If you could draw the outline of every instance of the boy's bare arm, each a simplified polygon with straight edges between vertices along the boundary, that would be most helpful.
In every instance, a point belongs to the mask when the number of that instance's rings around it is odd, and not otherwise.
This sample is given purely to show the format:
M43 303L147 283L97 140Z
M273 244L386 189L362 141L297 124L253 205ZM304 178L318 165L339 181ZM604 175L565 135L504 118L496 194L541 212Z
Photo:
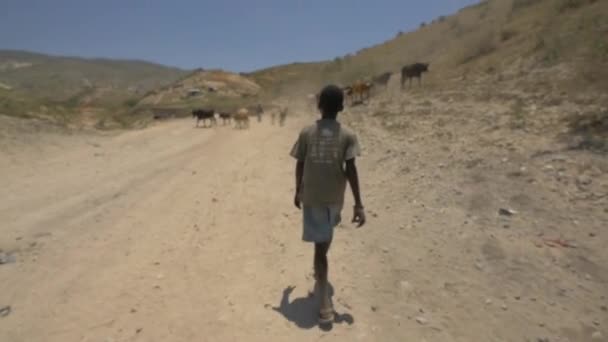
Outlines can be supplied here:
M304 167L304 161L297 161L296 165L295 174L295 178L296 184L295 188L294 205L298 208L302 207L301 206L300 195L302 180Z
M358 174L354 158L346 161L346 168L345 172L352 191L355 203L353 219L352 222L357 222L359 227L365 224L366 220L360 193L359 181Z

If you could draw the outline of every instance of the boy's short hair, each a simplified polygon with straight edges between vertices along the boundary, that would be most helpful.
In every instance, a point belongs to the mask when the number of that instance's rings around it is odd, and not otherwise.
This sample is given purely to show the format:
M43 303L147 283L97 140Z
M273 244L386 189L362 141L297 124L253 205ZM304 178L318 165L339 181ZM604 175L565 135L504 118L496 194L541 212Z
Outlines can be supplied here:
M343 103L344 97L342 89L334 85L328 85L321 90L319 97L318 104L318 108L323 111L333 112L335 113L339 112L343 110Z

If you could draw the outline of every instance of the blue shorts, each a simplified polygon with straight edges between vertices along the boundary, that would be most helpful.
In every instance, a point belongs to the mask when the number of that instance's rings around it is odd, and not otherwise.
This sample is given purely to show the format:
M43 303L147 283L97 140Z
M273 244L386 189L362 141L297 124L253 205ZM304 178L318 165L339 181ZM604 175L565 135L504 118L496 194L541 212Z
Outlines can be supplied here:
M302 238L304 241L317 243L322 242L329 242L332 240L334 227L338 225L341 221L341 215L342 205L314 206L309 206L303 205L303 234Z

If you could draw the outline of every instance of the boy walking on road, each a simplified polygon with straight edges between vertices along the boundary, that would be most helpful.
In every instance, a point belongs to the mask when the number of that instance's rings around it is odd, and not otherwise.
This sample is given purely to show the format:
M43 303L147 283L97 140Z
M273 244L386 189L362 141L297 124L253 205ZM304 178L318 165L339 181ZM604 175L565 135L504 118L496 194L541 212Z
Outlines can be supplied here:
M331 85L324 88L319 95L318 106L322 116L316 123L303 129L291 152L291 156L297 159L295 175L296 179L296 187L294 205L303 211L303 240L315 243L314 268L317 290L320 297L320 308L319 319L320 323L331 323L335 317L329 294L327 253L331 244L334 228L341 220L341 213L347 181L350 185L355 203L352 221L360 227L365 224L365 214L361 199L355 158L360 154L360 148L355 133L344 127L336 120L339 112L343 110L343 91L336 86Z

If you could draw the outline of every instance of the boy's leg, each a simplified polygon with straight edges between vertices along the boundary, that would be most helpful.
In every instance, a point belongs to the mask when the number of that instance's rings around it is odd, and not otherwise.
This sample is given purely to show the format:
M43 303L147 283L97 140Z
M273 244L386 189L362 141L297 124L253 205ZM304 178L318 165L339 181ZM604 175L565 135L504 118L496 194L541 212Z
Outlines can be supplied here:
M328 266L327 253L331 245L331 241L327 242L315 243L314 268L315 274L315 278L317 282L319 294L321 298L320 306L321 312L326 311L331 308L331 304L329 296L328 273Z

